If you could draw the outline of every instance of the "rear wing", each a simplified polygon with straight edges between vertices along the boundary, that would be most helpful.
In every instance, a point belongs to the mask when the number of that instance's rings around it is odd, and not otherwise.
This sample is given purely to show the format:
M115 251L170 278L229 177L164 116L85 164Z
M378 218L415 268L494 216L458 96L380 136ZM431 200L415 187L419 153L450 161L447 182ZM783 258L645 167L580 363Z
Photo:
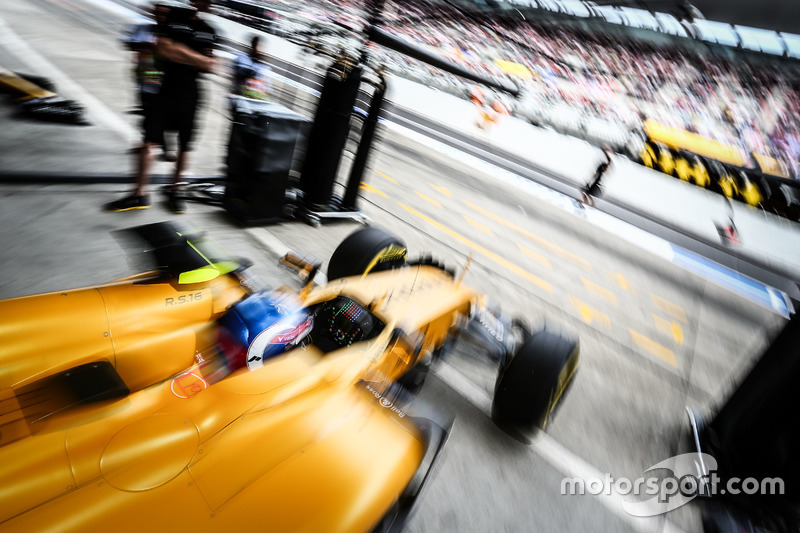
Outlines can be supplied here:
M222 275L243 270L252 265L250 261L234 257L202 232L184 227L172 222L161 222L120 230L113 233L123 248L129 251L129 256L145 263L144 268L157 270L166 277L176 277L179 284L190 284L210 281Z

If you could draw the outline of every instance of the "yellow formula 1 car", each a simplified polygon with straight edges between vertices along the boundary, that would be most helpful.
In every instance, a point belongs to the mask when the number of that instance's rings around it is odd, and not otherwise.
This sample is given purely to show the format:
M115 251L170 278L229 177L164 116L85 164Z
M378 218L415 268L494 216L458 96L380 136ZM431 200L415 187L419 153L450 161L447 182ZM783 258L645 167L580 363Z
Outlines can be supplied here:
M500 427L523 442L544 428L578 366L578 342L545 330L532 334L487 310L485 299L431 259L409 262L402 241L376 228L363 228L344 240L329 260L327 285L313 285L316 265L288 256L282 260L309 280L305 288L257 291L240 263L217 254L202 236L190 235L166 223L130 229L142 239L159 269L100 286L0 301L0 531L233 531L238 527L254 527L263 531L389 531L402 527L448 435L445 427L403 411L395 391L419 388L431 363L448 347L457 332L477 323L499 357L493 416Z

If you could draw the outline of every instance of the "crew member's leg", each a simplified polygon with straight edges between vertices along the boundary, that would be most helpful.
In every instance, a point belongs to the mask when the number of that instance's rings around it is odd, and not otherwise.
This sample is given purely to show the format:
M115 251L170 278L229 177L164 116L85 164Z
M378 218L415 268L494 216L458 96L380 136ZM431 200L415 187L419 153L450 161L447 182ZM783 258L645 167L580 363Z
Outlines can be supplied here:
M183 186L186 184L182 181L182 177L188 162L188 151L181 148L178 152L173 175L173 181L171 190L167 192L167 202L171 211L175 213L181 213L185 212L185 202L183 196Z
M136 183L131 194L120 199L109 203L104 206L106 210L115 212L149 208L151 204L147 191L150 180L150 174L152 163L152 154L158 146L163 146L163 121L161 103L157 95L147 95L149 98L142 98L144 119L143 118L144 139L136 160L137 164Z
M175 213L183 213L185 209L182 187L184 183L183 175L188 165L188 155L191 150L191 144L194 136L197 99L187 99L174 102L174 108L176 112L178 136L178 153L173 178L173 186L167 195L168 207Z

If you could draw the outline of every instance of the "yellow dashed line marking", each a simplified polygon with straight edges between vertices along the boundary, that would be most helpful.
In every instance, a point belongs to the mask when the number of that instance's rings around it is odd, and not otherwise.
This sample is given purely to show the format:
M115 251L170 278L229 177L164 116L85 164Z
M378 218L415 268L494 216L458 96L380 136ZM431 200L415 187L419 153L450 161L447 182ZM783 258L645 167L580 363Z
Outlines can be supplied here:
M654 314L652 314L656 328L660 331L669 335L671 335L676 345L681 346L683 345L684 338L683 331L680 324L674 320L669 320Z
M393 183L397 184L399 182L393 178L379 171L373 169L373 173L374 172L383 178Z
M581 276L580 278L584 286L588 291L605 300L615 306L619 305L618 304L617 297L613 292Z
M527 248L520 244L518 246L523 254L547 268L552 269L551 265L549 260L543 256Z
M577 309L583 321L588 324L596 322L611 330L612 326L610 320L607 315L593 308L587 304L570 295L569 298L574 307Z
M474 250L530 282L548 293L553 294L553 289L549 283L528 272L517 265L475 243L463 236L444 226L438 222L401 203L397 203L404 209L462 242Z
M501 217L490 212L485 209L470 202L464 201L470 208L478 212L500 224L524 236L542 247L547 249L554 253L571 262L588 271L592 271L592 266L587 260L552 243L534 234L507 221Z
M436 185L429 182L428 185L438 192L448 197L453 197L453 193L448 189L445 187Z
M631 285L624 276L620 273L616 273L606 272L606 275L610 282L617 286L621 289L634 295L638 294L637 293L636 288Z
M641 348L677 369L677 362L674 353L669 349L636 331L629 328L629 332L634 343Z
M440 208L442 207L440 203L436 200L427 196L421 192L416 190L415 189L416 194L418 194L421 198L434 205Z
M366 190L370 192L373 192L382 196L386 198L389 198L386 194L381 191L362 181L360 187L360 189Z
M656 308L660 311L684 323L688 323L687 317L685 312L681 307L658 296L651 293L651 297Z
M477 229L491 236L494 235L491 229L484 225L470 218L465 215L462 215L465 220L471 225Z

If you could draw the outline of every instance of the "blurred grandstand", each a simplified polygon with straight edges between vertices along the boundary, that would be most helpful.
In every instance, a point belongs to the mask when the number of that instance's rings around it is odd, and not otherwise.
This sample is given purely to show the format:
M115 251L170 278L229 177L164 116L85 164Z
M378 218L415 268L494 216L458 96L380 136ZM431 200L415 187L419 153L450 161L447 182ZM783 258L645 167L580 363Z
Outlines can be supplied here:
M651 167L795 220L800 216L800 124L800 36L703 19L701 13L685 1L636 2L639 8L576 0L395 0L385 1L379 23L386 30L466 68L492 78L510 80L523 89L520 99L489 91L484 101L502 103L513 115L599 145L607 144ZM319 0L303 2L242 0L217 1L219 12L315 49L318 53L334 55L343 50L359 54L372 2ZM466 98L474 93L474 84L387 49L369 46L369 61L383 65L391 72Z

